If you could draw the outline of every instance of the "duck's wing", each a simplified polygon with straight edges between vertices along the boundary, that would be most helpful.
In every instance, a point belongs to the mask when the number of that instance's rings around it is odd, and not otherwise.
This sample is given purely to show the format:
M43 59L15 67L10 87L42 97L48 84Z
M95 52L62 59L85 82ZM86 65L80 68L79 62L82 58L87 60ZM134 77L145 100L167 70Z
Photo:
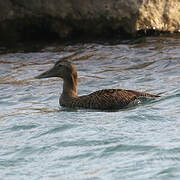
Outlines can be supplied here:
M74 106L79 107L94 109L117 109L125 107L131 102L138 98L139 96L148 97L155 97L157 96L145 93L130 90L116 89L103 89L105 90L100 90L92 93L88 95L78 97L74 102Z

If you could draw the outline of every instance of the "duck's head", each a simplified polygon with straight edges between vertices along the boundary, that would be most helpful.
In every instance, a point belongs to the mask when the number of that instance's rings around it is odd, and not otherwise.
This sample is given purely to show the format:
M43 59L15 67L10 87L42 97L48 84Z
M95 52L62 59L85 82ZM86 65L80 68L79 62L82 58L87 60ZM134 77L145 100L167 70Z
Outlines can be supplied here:
M45 72L44 72L35 78L41 79L42 78L59 77L63 79L68 79L72 77L72 76L76 78L77 78L77 72L75 66L70 62L66 60L60 60L56 62L52 68Z

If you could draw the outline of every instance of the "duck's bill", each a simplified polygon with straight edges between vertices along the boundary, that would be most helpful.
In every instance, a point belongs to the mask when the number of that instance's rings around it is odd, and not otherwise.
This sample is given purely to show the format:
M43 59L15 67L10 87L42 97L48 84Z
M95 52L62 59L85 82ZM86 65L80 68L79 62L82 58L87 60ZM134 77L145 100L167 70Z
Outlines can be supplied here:
M54 72L53 68L49 70L45 72L44 72L41 74L35 77L35 78L40 79L45 78L56 77Z

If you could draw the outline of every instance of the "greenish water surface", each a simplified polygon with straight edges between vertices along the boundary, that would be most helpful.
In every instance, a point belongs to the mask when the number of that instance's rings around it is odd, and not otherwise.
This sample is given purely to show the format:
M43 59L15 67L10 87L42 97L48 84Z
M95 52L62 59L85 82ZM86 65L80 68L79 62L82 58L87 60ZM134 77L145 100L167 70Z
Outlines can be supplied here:
M134 43L129 41L111 44L112 43L78 43L71 45L47 45L35 51L33 50L26 51L20 50L6 52L0 54L0 175L0 179L6 180L17 179L22 180L26 179L37 180L41 179L66 180L147 180L176 180L180 179L180 39L177 37L158 37L156 38L148 38L144 41L140 43ZM154 94L161 94L161 98L130 108L112 112L88 110L72 110L60 107L58 103L60 94L62 90L62 80L56 78L40 80L34 79L35 76L48 69L61 57L67 57L76 65L78 73L78 94L86 94L100 89L109 88L118 88L129 89L148 92Z

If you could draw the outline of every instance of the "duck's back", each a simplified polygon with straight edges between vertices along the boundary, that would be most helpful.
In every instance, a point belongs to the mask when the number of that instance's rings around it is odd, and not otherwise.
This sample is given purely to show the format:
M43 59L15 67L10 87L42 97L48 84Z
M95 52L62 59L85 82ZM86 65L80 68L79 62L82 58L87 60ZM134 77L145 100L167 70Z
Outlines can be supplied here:
M141 96L144 97L149 97L154 98L158 96L154 95L153 95L141 92L134 91L130 90L116 89L103 89L105 90L100 90L92 93L88 95L81 96L74 98L71 99L71 103L70 101L67 105L69 107L76 107L92 109L99 109L104 110L119 109L125 107L136 99Z

